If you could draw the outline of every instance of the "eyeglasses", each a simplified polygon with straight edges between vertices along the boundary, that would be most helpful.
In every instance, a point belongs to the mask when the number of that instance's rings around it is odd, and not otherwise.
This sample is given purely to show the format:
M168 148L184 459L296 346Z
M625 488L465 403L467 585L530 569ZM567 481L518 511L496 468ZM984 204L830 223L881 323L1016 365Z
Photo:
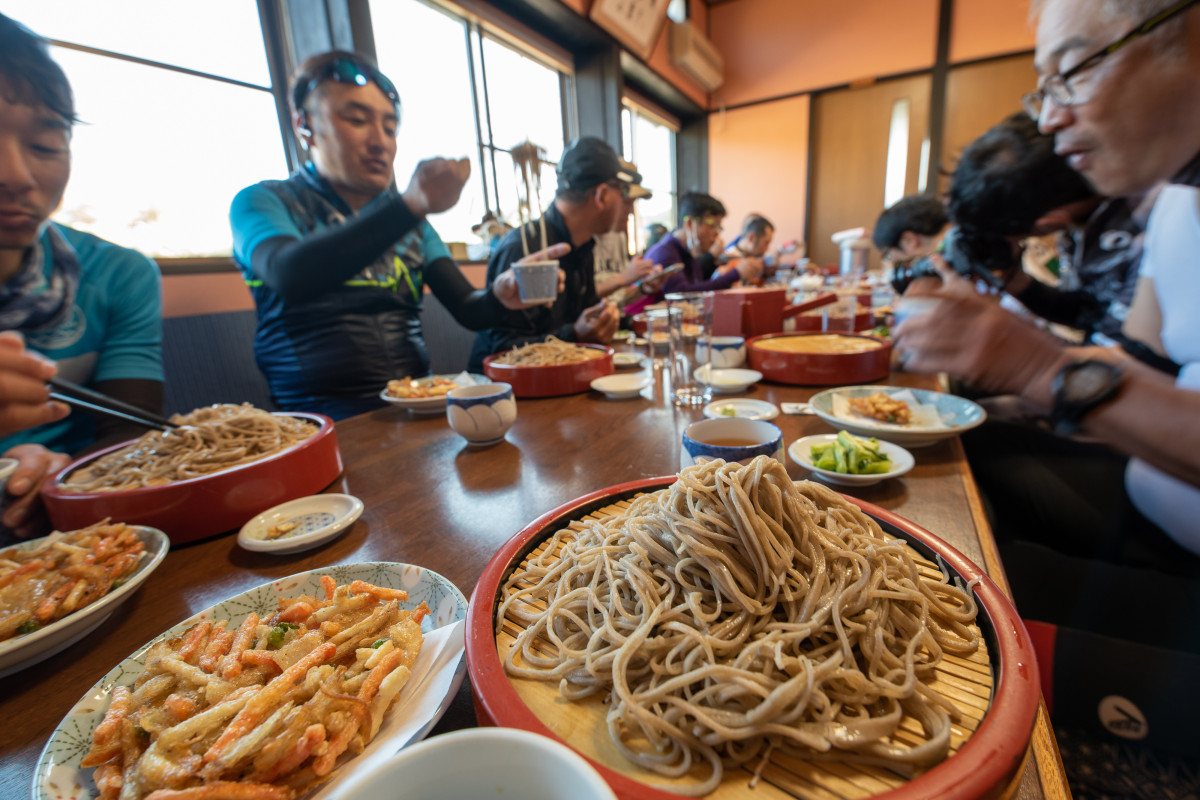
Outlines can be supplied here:
M1149 33L1167 21L1198 3L1200 0L1182 0L1148 19L1115 41L1065 72L1053 74L1046 77L1039 88L1022 96L1023 109L1035 120L1039 120L1047 97L1062 107L1072 106L1082 102L1076 95L1076 89L1070 80L1080 73L1096 65L1106 57L1119 50L1134 40Z
M688 216L684 220L694 220L713 229L715 233L720 233L723 229L722 225L717 218L709 217L700 218ZM1195 0L1196 2L1200 2L1200 0Z
M317 86L326 80L333 80L338 83L365 86L370 82L375 83L393 105L398 108L400 103L399 95L393 83L384 75L372 67L357 60L348 58L339 58L324 64L304 86L303 90L294 94L293 101L296 109L301 110L307 98Z
M630 195L631 185L622 181L616 180L608 181L605 184L618 191L623 199L628 199Z

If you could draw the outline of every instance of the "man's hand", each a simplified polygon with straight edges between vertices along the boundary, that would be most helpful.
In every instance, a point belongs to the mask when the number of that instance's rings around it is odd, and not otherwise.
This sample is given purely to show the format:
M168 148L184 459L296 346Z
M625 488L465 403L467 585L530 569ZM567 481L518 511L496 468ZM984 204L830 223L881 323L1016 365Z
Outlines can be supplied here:
M416 166L407 189L401 194L405 204L414 215L421 217L446 211L457 203L470 173L470 162L465 158L454 160L439 157L422 161Z
M492 284L492 291L505 307L512 310L517 310L539 306L551 307L554 302L526 303L520 300L518 285L512 268L502 272ZM537 261L557 260L569 253L571 249L570 243L558 243L533 253L519 260L515 264ZM560 268L558 272L557 292L561 294L565 287L565 272Z
M637 280L646 278L661 271L661 266L656 266L651 260L636 256L634 256L621 274L622 285L627 286L637 281Z
M11 331L0 332L0 437L62 419L69 414L69 408L63 403L50 401L48 389L45 382L56 373L55 364L36 353L25 349L21 334Z
M974 386L996 394L1005 393L1019 394L1040 381L1061 362L1063 348L1054 338L1001 307L993 297L979 294L972 283L954 273L939 256L932 259L943 281L941 288L930 291L916 291L911 286L906 296L928 296L939 300L931 310L905 319L894 331L894 347L900 365L908 371L922 373L945 372Z
M753 281L763 274L765 267L763 259L754 257L744 257L737 260L736 267L741 281L746 282Z
M20 538L31 538L43 534L49 527L40 498L40 486L46 477L60 471L72 461L68 455L52 452L37 444L17 445L4 453L4 457L18 459L19 465L10 477L6 487L5 509L0 522Z
M575 331L577 341L606 344L610 343L618 327L620 316L619 311L616 305L606 300L602 300L595 305L584 310L573 326Z

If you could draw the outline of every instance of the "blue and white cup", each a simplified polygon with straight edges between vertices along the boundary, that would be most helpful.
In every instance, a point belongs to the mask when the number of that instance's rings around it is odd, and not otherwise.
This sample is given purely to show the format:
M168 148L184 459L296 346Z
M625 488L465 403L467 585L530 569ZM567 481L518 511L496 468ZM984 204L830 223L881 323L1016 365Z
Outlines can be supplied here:
M707 419L690 424L683 433L680 460L681 469L715 459L746 464L762 454L783 461L783 439L781 429L770 422L737 418L718 419Z
M711 367L715 369L742 367L746 360L746 349L744 337L736 336L710 336L711 353L707 356ZM697 345L697 351L708 351L710 347L709 342L699 341Z
M450 427L465 438L471 445L484 446L495 444L501 441L516 419L517 409L511 385L506 383L488 383L455 388L447 394L447 416Z

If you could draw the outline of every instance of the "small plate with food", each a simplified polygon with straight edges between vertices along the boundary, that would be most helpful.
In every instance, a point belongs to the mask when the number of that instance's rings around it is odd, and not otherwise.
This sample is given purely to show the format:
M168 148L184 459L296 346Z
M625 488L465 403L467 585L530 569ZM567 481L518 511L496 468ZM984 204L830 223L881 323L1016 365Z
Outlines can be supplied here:
M712 419L729 418L737 418L759 420L770 420L779 415L779 408L772 403L750 398L735 398L735 399L715 401L706 405L703 411L704 416Z
M864 437L876 436L905 447L922 447L962 433L983 423L987 414L979 405L967 399L934 391L878 385L844 387L827 390L815 395L810 402L812 410L831 426Z
M806 436L793 442L787 450L793 461L829 483L848 486L868 486L889 478L899 477L912 469L915 462L913 456L906 450L894 444L871 437L857 437L843 429L839 433Z
M360 516L364 508L362 501L350 495L331 493L301 498L276 506L254 517L241 528L237 538L238 544L247 550L280 554L296 553L316 547L330 540L349 528Z
M644 357L642 354L633 352L616 352L613 356L613 366L620 369L628 369L639 368L643 365Z
M105 521L79 530L31 540L0 551L0 673L1 678L58 653L95 629L146 580L162 561L170 546L166 534L154 528ZM89 554L94 562L98 553L105 554L100 564L89 564Z
M436 375L415 379L406 377L390 381L380 395L381 399L392 405L407 409L414 413L444 413L446 405L445 396L451 390L460 386L489 383L490 379L483 376L464 372L454 375Z
M32 800L94 800L103 795L141 798L159 789L196 790L189 796L288 797L324 798L336 796L347 775L391 758L404 745L423 738L447 709L465 674L462 632L468 601L452 583L428 569L401 563L357 563L326 567L260 585L185 619L134 652L100 679L71 709L50 736L34 770Z

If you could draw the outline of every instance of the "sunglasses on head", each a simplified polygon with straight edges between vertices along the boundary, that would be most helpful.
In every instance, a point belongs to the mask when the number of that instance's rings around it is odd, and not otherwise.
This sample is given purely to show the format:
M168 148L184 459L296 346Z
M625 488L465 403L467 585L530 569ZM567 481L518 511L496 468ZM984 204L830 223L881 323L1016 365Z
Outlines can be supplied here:
M373 81L395 107L399 107L400 102L398 93L393 83L376 69L357 60L343 57L329 62L322 66L304 86L302 91L293 98L295 107L300 110L307 98L317 86L326 80L333 80L339 83L351 85L364 86Z

